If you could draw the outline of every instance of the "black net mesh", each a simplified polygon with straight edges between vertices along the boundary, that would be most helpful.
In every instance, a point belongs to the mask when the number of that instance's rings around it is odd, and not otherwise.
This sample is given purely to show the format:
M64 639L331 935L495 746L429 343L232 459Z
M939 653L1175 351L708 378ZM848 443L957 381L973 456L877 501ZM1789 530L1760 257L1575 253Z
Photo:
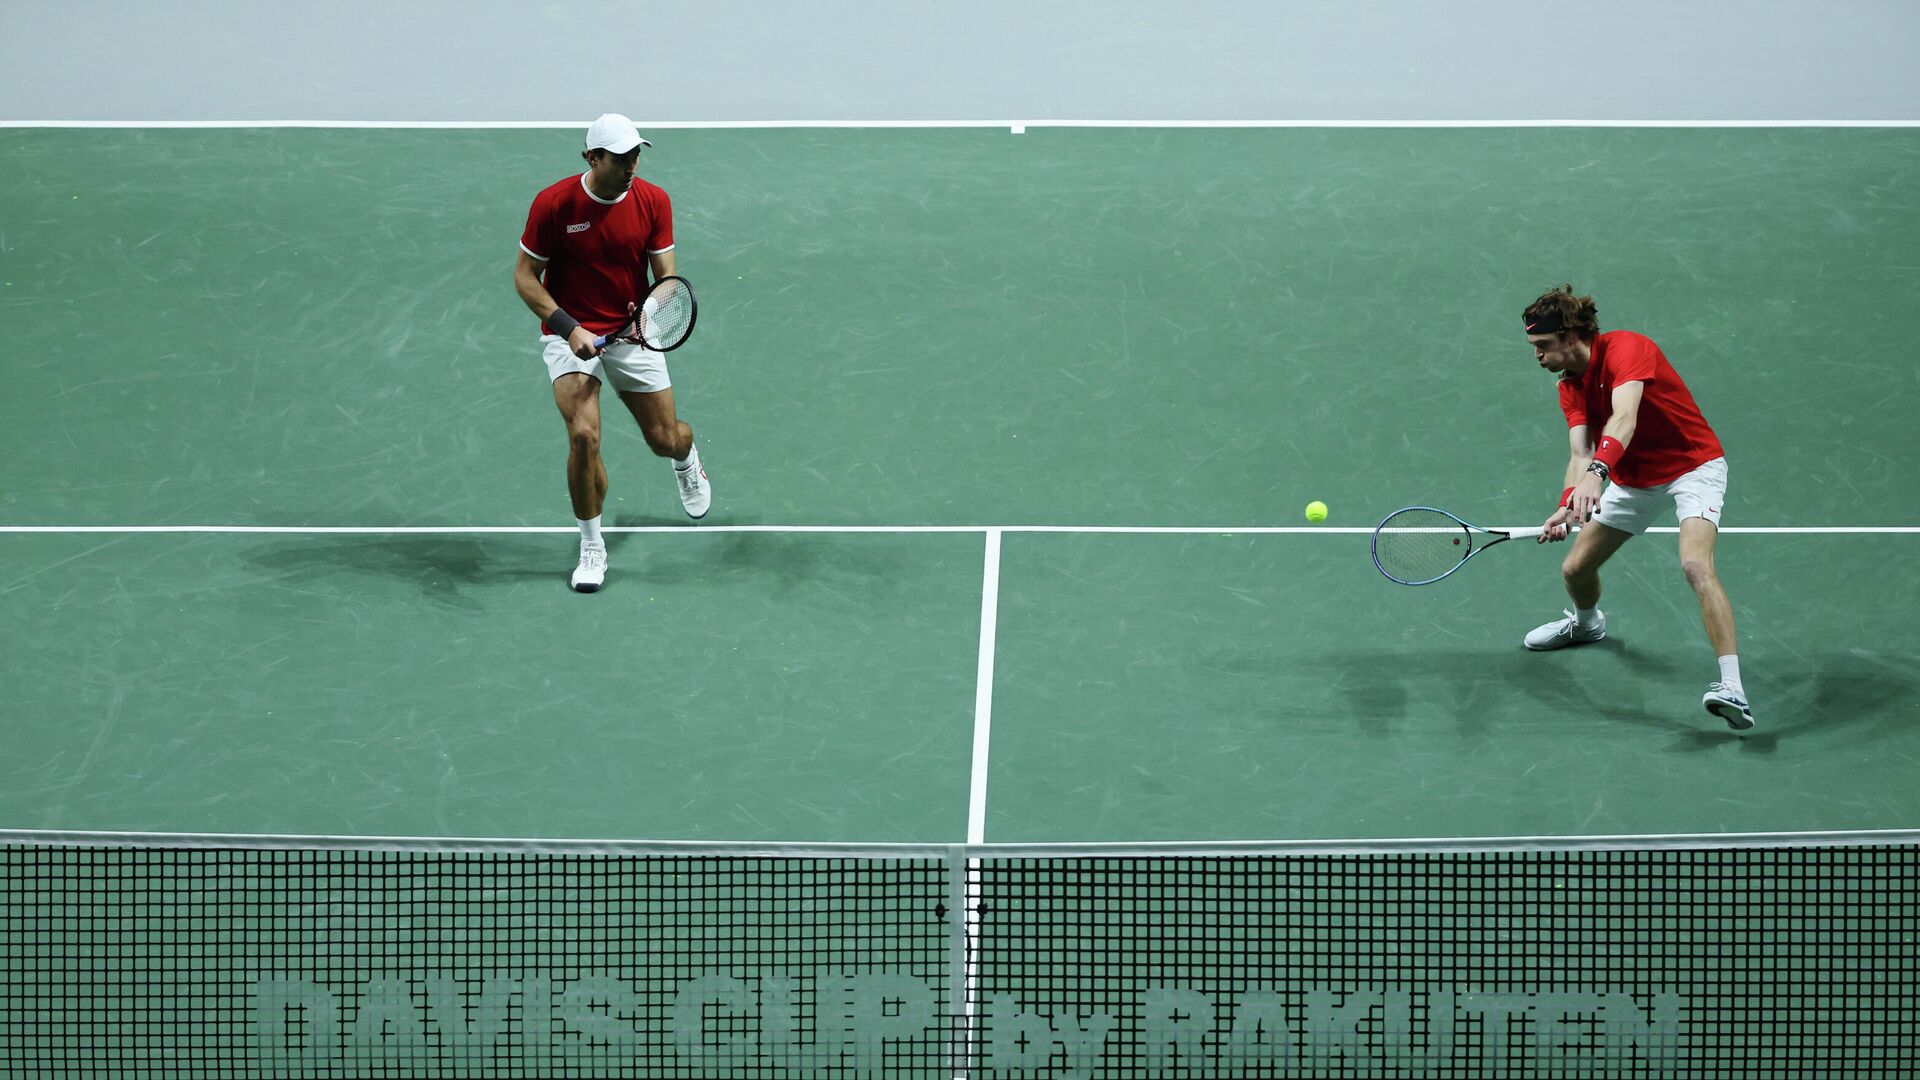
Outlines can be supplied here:
M1588 851L1326 857L983 861L977 871L979 943L973 981L987 1077L1049 1076L1084 1067L1115 1077L1690 1077L1913 1076L1919 1063L1920 900L1912 847L1825 849Z
M4 982L0 992L0 1076L787 1076L818 1069L821 1075L935 1075L948 1061L946 869L941 862L722 858L662 858L344 851L5 848Z
M1167 1078L1190 1077L1909 1077L1920 1074L1920 864L1912 844L1727 848L1033 857L970 847L965 856L835 857L0 845L0 1075L46 1077L379 1077L422 1076Z

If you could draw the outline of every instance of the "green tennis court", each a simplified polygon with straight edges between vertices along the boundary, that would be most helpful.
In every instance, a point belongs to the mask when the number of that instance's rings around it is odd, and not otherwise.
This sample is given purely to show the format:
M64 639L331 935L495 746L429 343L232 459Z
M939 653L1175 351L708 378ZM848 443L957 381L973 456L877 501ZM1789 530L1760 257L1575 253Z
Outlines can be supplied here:
M260 526L284 533L16 532L0 537L12 737L0 820L40 828L939 842L965 838L987 530L1056 525L1067 532L1007 532L1000 562L986 840L1033 841L1618 833L1894 827L1914 822L1920 635L1908 615L1910 534L1741 534L1739 528L1915 527L1902 464L1916 451L1899 297L1919 274L1920 225L1904 192L1920 154L1913 130L949 130L674 131L644 165L676 198L681 267L703 290L700 339L675 357L676 383L720 496L703 527L617 534L607 595L569 595L563 436L507 273L526 201L571 164L564 136L546 131L6 130L6 526ZM1570 277L1600 298L1603 325L1639 328L1664 343L1728 445L1733 479L1722 561L1762 722L1749 738L1730 738L1695 702L1713 667L1667 534L1633 543L1607 575L1615 642L1569 655L1529 656L1517 638L1562 606L1555 550L1504 548L1431 589L1393 588L1369 567L1363 528L1397 505L1426 501L1489 523L1533 523L1555 491L1565 446L1550 391L1511 324L1537 289ZM609 414L610 524L683 525L665 469ZM1238 532L1294 524L1315 497L1334 507L1325 535ZM739 525L874 528L881 532L720 532ZM329 534L336 528L553 531ZM117 161L111 173L71 168L83 153ZM1090 527L1218 530L1104 535Z

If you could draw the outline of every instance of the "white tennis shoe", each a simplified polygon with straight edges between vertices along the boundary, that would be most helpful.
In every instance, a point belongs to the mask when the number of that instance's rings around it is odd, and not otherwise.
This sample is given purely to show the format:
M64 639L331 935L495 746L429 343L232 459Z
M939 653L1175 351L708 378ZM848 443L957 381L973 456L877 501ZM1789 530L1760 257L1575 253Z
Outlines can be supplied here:
M1712 683L1703 698L1703 705L1708 712L1722 719L1735 731L1746 731L1755 725L1749 704L1742 691L1731 687L1723 682Z
M1565 611L1565 618L1536 628L1526 635L1524 643L1527 649L1535 651L1547 651L1574 645L1599 641L1606 637L1604 613L1596 612L1597 624L1591 628L1580 627L1573 611Z
M700 462L697 449L690 449L688 457L688 467L684 469L674 466L673 471L679 488L680 498L687 514L694 519L701 519L708 513L711 503L711 486Z
M575 591L585 593L597 592L603 585L607 568L607 552L603 543L582 542L579 559L571 578L571 588Z

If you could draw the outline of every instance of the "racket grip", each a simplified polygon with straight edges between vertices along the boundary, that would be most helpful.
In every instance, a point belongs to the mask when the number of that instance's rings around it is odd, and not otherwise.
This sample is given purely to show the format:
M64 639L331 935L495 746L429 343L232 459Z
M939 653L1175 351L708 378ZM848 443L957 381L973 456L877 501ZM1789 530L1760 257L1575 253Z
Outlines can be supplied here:
M1543 535L1546 530L1538 525L1507 530L1508 539L1534 539ZM1568 529L1570 534L1580 532L1580 526L1569 524Z
M604 348L608 340L608 338L604 336L596 336L594 339L593 344L595 348Z

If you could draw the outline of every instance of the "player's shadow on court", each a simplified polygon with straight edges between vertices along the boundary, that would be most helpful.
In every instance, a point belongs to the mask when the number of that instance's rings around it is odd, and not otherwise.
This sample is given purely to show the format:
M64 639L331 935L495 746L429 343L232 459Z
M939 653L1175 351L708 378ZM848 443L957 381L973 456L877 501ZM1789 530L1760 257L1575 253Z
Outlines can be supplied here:
M827 600L837 597L865 605L899 592L904 581L917 579L897 544L852 542L846 534L762 532L679 537L671 533L607 533L610 564L636 579L664 585L725 586L733 582L785 596L800 590L816 590ZM623 515L614 522L614 528L673 526L675 532L697 532L686 520ZM970 564L969 571L977 575L977 564Z
M564 589L578 543L571 537L532 539L507 536L457 536L422 534L345 534L333 536L266 541L241 553L244 561L284 582L315 582L344 574L383 577L413 584L434 603L476 610L484 606L472 593L475 588L529 578L548 578Z
M603 517L603 538L608 550L610 562L620 561L621 554L633 551L646 551L648 538L659 534L618 532L622 529L692 528L697 526L684 516L676 518L628 513Z
M1749 689L1758 689L1756 728L1746 733L1734 732L1697 704L1713 671L1699 655L1676 655L1670 650L1640 649L1617 637L1586 648L1610 657L1633 678L1613 700L1592 700L1591 712L1614 719L1657 727L1679 736L1668 748L1681 753L1722 750L1732 746L1747 754L1774 754L1785 741L1816 733L1829 736L1844 732L1848 743L1864 743L1893 732L1903 721L1894 715L1893 707L1914 697L1915 683L1866 658L1850 655L1811 659L1810 669L1750 667L1747 678L1764 677ZM1542 692L1538 682L1520 684L1544 700L1558 696ZM1618 684L1618 670L1612 680L1601 674L1592 685L1603 687Z
M1451 721L1457 734L1472 738L1496 736L1512 726L1516 694L1526 699L1527 724L1578 726L1597 717L1670 735L1687 736L1716 721L1702 711L1697 720L1684 709L1684 689L1690 685L1681 663L1662 653L1634 648L1629 642L1612 639L1603 644L1583 647L1580 664L1517 649L1458 649L1386 654L1345 654L1334 662L1337 689L1362 733L1387 736L1409 723L1422 723L1438 716ZM1631 671L1632 678L1622 680L1622 667Z
M1546 655L1518 652L1519 657L1550 677L1544 681L1537 678L1517 684L1544 704L1557 704L1579 719L1598 717L1675 736L1664 748L1671 752L1684 753L1723 748L1744 738L1706 711L1699 702L1714 668L1704 649L1679 655L1670 649L1636 646L1630 636L1614 635L1599 643ZM1771 752L1774 742L1764 737L1744 749Z
M1451 722L1456 733L1468 737L1494 736L1512 722L1515 691L1539 700L1540 708L1529 707L1526 715L1552 723L1564 717L1571 724L1583 706L1577 689L1560 672L1541 664L1536 656L1499 651L1466 648L1405 653L1348 653L1328 658L1334 674L1334 688L1347 707L1346 711L1363 733L1385 737L1404 730L1407 724L1426 725L1437 717Z
M1920 684L1868 658L1850 654L1809 658L1809 666L1759 669L1764 683L1754 683L1755 673L1747 673L1750 691L1758 689L1755 729L1742 736L1727 731L1694 733L1687 741L1687 750L1712 750L1736 740L1745 753L1772 754L1784 740L1814 735L1843 739L1848 746L1861 746L1903 730L1908 722L1901 713L1920 691Z

